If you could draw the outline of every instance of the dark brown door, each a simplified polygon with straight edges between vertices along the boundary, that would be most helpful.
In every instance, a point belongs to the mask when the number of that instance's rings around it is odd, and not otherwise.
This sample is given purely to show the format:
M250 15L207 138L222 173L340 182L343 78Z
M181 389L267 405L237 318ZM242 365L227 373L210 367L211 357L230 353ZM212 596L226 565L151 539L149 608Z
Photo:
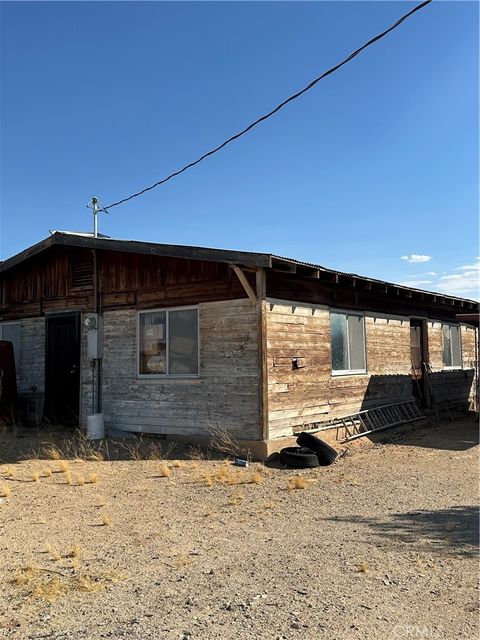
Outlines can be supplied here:
M411 364L413 395L421 406L426 406L428 393L427 385L428 381L426 377L428 374L426 367L428 359L426 340L426 332L425 321L420 319L410 319L410 342Z
M46 352L45 375L45 417L54 424L66 426L76 426L79 422L80 368L80 313L74 312L50 315L46 319Z

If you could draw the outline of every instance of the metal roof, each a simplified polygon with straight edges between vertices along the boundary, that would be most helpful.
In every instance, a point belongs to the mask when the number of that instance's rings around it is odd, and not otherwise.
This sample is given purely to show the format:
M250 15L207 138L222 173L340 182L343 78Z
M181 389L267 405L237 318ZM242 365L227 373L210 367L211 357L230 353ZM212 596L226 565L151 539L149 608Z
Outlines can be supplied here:
M252 268L263 267L294 272L297 267L330 274L338 277L349 278L353 281L358 281L380 285L402 291L408 291L426 296L436 302L438 298L475 306L477 309L479 303L473 300L454 296L444 293L437 293L430 291L408 287L399 284L332 269L316 264L268 253L261 253L245 251L239 251L184 245L176 245L146 242L131 240L121 240L105 237L94 237L90 234L60 231L54 231L49 237L0 263L0 273L6 271L55 245L115 251L198 260L221 262Z

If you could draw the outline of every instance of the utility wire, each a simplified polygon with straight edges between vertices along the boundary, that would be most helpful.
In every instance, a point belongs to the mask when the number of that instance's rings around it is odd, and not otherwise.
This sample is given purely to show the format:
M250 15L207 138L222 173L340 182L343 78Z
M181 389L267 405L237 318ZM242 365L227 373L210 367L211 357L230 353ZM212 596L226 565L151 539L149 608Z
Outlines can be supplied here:
M194 161L188 164L164 178L138 192L104 207L101 210L108 212L108 209L117 206L133 199L163 184L201 162L208 157L216 153L235 140L244 135L259 124L272 116L292 101L298 98L311 89L322 79L333 73L356 57L365 49L381 39L389 33L398 27L413 14L422 9L432 2L432 0L426 0L408 12L387 29L381 33L375 36L355 51L342 61L329 69L321 75L316 78L301 90L287 98L273 109L253 122L241 131L231 137L218 146L204 154Z

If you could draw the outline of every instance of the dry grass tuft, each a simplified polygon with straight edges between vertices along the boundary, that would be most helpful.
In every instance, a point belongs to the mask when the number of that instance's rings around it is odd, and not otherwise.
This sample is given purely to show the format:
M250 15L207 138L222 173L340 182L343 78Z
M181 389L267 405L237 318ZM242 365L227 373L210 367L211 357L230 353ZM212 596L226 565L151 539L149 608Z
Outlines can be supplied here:
M169 467L165 464L160 468L159 476L160 474L160 477L168 477L171 475L171 471Z
M64 461L65 460L60 460L58 465L58 469L60 473L67 473L69 470L69 466L68 462Z
M201 461L205 460L206 457L205 453L200 447L196 446L190 446L187 452L187 455L191 461Z
M6 484L2 484L0 487L0 497L2 497L9 498L11 495L11 489Z
M51 477L53 474L53 472L51 468L50 467L46 467L43 472L43 476L46 477Z
M176 441L167 441L149 440L145 441L141 435L137 435L134 440L124 442L121 446L130 459L135 461L146 460L162 460L170 457L177 445Z
M210 446L212 450L222 453L235 458L238 457L242 457L243 452L238 441L227 429L219 427L210 426L208 430L210 434Z
M22 586L30 583L34 577L38 572L37 568L32 564L26 566L15 570L13 579L10 581L14 584L18 586Z
M127 578L119 572L94 575L83 574L79 575L38 568L30 564L26 567L16 569L11 583L21 588L28 587L26 595L47 601L52 602L63 596L78 592L95 593L101 591L110 583L114 584ZM73 558L69 567L65 567L66 570L72 569L76 570L79 566L79 559ZM51 578L52 573L58 574Z
M178 460L174 460L172 464L172 467L175 468L183 468L183 464Z
M55 561L60 561L62 558L61 553L58 551L53 551L52 555L52 559Z
M88 476L87 481L89 483L94 484L98 482L98 477L96 473L92 473Z
M289 491L296 490L304 489L308 486L309 480L306 478L301 476L297 476L295 477L290 479L287 487Z
M250 481L251 483L259 485L260 484L263 482L263 476L258 472L254 472L251 476Z
M192 564L192 559L188 556L183 555L179 555L175 560L175 566L178 568L189 566Z
M73 483L72 475L71 475L70 471L66 471L68 472L65 472L65 483L68 485L72 485Z
M85 483L85 478L81 475L79 475L76 479L77 485L79 486L83 486Z
M46 543L45 546L45 552L51 554L53 550L53 548L51 544L50 543Z
M71 558L78 558L81 554L81 548L79 544L77 543L71 550L68 554L68 557Z
M36 472L32 474L32 481L35 482L39 482L40 476L39 472Z
M242 498L239 494L235 493L231 495L229 501L229 505L234 506L238 506L241 502Z
M211 487L213 485L214 481L212 476L209 472L205 472L203 475L203 480L207 486Z
M6 467L5 467L2 473L3 473L4 477L8 478L12 478L15 477L15 471L13 467L9 466L8 466Z
M51 578L44 578L38 581L34 586L31 593L33 597L42 599L51 602L55 601L65 593L66 593L66 587L62 582L60 578L55 576Z
M61 451L56 445L52 444L49 445L43 448L42 452L45 459L56 460L61 460L63 456L62 452Z
M78 576L76 580L77 587L80 591L90 593L99 592L105 589L105 582L97 578L93 578L87 575L82 576Z
M111 520L110 516L107 512L103 512L102 515L102 522L103 526L108 526L111 524Z
M97 451L89 454L86 458L89 461L99 462L104 460L104 457L102 453L98 451Z

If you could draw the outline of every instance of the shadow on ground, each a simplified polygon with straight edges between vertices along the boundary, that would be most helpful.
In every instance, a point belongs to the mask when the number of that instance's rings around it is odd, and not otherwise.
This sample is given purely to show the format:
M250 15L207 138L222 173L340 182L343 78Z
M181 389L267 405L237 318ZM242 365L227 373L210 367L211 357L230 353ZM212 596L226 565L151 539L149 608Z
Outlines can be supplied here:
M478 417L473 413L452 414L452 421L448 418L439 424L433 419L427 419L421 422L402 425L391 429L368 435L368 440L373 443L394 444L452 451L464 451L479 445L479 438Z
M377 545L380 538L386 538L389 542L398 545L400 551L405 551L406 545L411 545L414 550L433 553L439 553L451 555L477 556L479 540L479 506L457 506L440 510L424 510L393 514L386 520L357 516L334 517L327 519L331 522L349 523L357 526L362 524L367 528L371 543ZM370 537L373 532L374 538Z
M212 447L204 448L195 445L146 434L125 434L125 438L108 437L100 440L88 440L84 431L78 428L55 426L41 427L35 428L20 428L0 427L0 464L11 464L31 459L60 460L58 459L71 460L79 459L95 461L169 460L173 459L208 460L223 460L226 455L233 456L238 455L231 451L221 451Z

